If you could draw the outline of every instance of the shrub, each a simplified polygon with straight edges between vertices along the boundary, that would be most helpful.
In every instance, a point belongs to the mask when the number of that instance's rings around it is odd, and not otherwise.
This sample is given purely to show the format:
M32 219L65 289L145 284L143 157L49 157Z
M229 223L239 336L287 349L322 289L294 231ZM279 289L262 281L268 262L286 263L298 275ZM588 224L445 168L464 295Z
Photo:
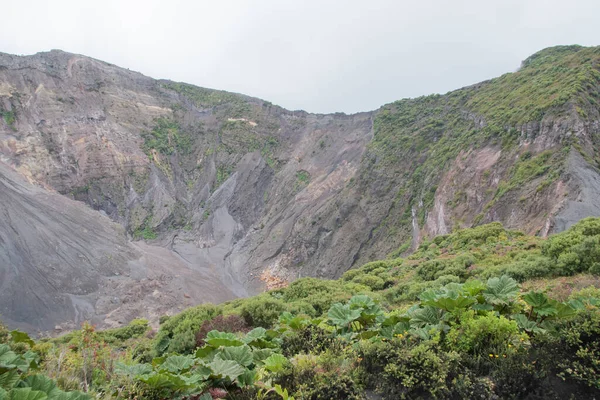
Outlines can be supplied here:
M266 294L257 296L246 301L242 307L241 314L247 324L253 327L259 327L270 328L282 312L286 310L285 303Z
M330 332L328 332L317 326L309 325L297 331L292 332L284 337L281 342L281 349L283 354L288 357L301 353L312 354L317 354L322 352L329 348L334 347L334 343L338 341Z
M1 320L0 322L0 344L7 343L10 337L9 332L6 326L2 324Z
M581 382L595 389L600 389L600 312L596 311L582 313L575 320L563 323L559 330L562 339L560 343L562 350L561 358L557 358L559 371L559 375L564 379L568 379Z
M196 340L195 336L204 321L213 318L220 313L220 309L211 304L204 304L199 306L193 307L169 318L161 325L155 340L155 349L157 354L161 355L168 351L182 354L192 352L195 348L196 344Z
M299 354L293 359L291 367L286 370L277 379L282 385L290 389L296 398L301 399L321 400L340 399L358 400L364 398L359 387L351 377L354 363L349 360L344 353L330 350L318 356L311 354Z
M128 339L140 337L144 335L149 329L148 320L144 319L135 319L125 326L120 328L110 329L105 330L98 333L102 339L104 339L107 343L116 344L121 344Z
M520 282L522 282L531 279L555 275L557 273L554 262L548 258L538 255L527 255L527 257L511 263L505 263L486 268L479 274L483 278L487 278L496 276L507 275Z
M491 377L494 383L494 393L503 399L505 398L520 399L533 394L540 391L544 379L546 378L545 371L538 363L531 359L531 355L525 352L518 353L509 353L506 357L502 357L496 363L495 367L491 373Z
M204 321L201 326L199 331L196 334L196 346L200 347L204 346L206 336L210 331L215 330L222 332L228 332L232 333L239 332L248 333L251 329L243 318L237 315L227 315L229 316L218 315L212 319Z
M354 278L352 282L360 284L366 286L372 290L382 290L385 286L385 281L378 276L372 275L361 275Z
M515 348L520 342L521 336L517 323L508 319L503 316L498 316L493 312L489 312L484 315L476 317L474 310L468 310L460 315L459 322L451 327L446 336L447 343L449 348L468 354L476 358L488 359L492 354L492 358L496 358L496 355L502 355L513 351L509 348Z
M570 275L576 273L591 270L595 271L600 269L600 219L594 218L585 218L574 225L567 231L554 235L547 239L542 248L543 254L555 260L562 273Z
M324 280L313 278L303 278L294 282L287 288L283 290L283 300L289 304L298 301L303 301L311 305L314 309L317 316L323 315L330 307L334 303L348 299L351 295L341 282L330 280Z
M374 389L387 399L436 398L446 398L449 392L447 383L452 380L452 372L455 368L458 360L456 353L448 353L442 352L431 342L422 343L413 347L405 341L395 340L391 342L361 342L358 351L358 356L362 359L358 373L359 378L366 387Z

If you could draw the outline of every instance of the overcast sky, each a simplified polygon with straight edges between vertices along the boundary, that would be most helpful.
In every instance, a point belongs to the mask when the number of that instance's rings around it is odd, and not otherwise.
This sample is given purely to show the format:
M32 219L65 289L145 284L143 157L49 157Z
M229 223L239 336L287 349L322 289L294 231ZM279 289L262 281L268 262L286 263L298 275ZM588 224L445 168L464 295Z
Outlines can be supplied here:
M126 0L5 1L0 7L0 51L17 54L31 54L56 48L93 57L158 78L164 78L247 94L265 99L289 109L303 109L313 112L353 112L370 110L397 99L447 91L516 70L522 60L537 50L559 44L600 45L600 0L421 0L417 1L355 0L334 1L286 0L243 1L211 0L130 1Z

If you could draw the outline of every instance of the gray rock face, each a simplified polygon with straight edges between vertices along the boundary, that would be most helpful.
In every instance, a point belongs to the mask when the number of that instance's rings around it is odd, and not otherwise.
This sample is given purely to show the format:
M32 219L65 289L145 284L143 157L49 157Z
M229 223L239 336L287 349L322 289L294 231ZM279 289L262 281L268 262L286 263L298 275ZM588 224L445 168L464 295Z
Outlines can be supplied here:
M569 156L568 162L569 188L573 192L563 205L563 206L554 218L553 232L560 232L567 229L572 225L582 219L591 216L600 217L600 174L598 170L587 163L581 155L576 152L572 152Z
M390 110L353 114L318 115L286 110L255 98L151 78L96 60L58 50L24 57L0 54L0 206L0 317L11 325L33 330L68 329L89 318L100 325L117 326L139 316L156 322L159 316L205 301L218 302L254 293L304 276L337 277L356 264L384 257L405 243L417 245L424 236L444 233L473 223L496 220L531 233L561 230L586 215L600 215L595 199L600 190L597 170L576 154L570 156L567 171L538 194L543 175L511 192L500 202L490 204L500 183L510 178L511 168L526 147L533 153L560 149L568 135L575 135L585 144L596 143L600 130L598 111L582 123L576 112L556 118L552 114L520 128L520 146L508 152L493 142L464 150L426 178L427 188L411 187L419 166L432 154L427 148L410 150L392 166L382 167L386 149L373 150L374 119ZM485 128L485 119L466 109L448 117L467 119L474 129ZM531 200L525 210L518 202L523 195ZM431 195L431 208L423 205L424 196Z
M5 276L4 286L43 285L27 291L27 302L16 304L15 291L4 292L2 318L13 324L45 330L65 321L75 324L87 318L111 326L138 316L154 317L205 301L218 302L264 289L264 274L286 280L327 270L315 254L325 252L327 233L315 213L335 212L338 196L359 167L361 157L372 134L372 113L313 115L302 112L291 112L250 97L158 81L87 57L56 51L23 57L0 54L0 109L15 116L14 122L0 121L0 159L11 174L33 182L27 190L46 193L53 207L62 208L72 216L65 231L60 230L62 214L49 216L43 232L33 228L38 215L46 216L47 203L31 205L20 237L28 237L27 243L11 251L14 239L6 225L6 243L0 249ZM161 145L149 145L148 136L167 125L167 137ZM89 238L77 234L95 219L97 227L88 229ZM66 276L73 277L68 286L55 284ZM12 219L25 211L6 209ZM53 311L47 312L35 305L48 303ZM340 269L350 268L351 260L344 259ZM144 235L152 245L134 241ZM29 252L34 258L26 261L21 258ZM307 235L297 247L299 233ZM294 265L305 265L299 273L293 269ZM185 146L172 144L181 138ZM181 301L184 290L190 299ZM30 194L20 193L21 202ZM33 276L46 276L38 282Z
M104 325L116 326L136 317L145 317L155 321L161 314L200 302L220 302L235 297L221 282L217 272L205 266L194 267L166 249L140 243L130 244L121 226L83 204L51 191L33 185L5 164L0 163L0 314L7 324L31 331L51 329L58 323L72 327L87 319Z

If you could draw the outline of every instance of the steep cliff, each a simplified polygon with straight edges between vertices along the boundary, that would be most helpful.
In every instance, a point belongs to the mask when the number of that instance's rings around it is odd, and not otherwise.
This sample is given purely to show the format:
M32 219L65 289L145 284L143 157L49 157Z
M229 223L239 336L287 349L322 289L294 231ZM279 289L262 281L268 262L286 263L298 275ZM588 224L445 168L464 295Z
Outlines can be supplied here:
M117 272L133 276L131 260L148 264L159 252L165 260L149 270L190 277L185 302L217 301L273 287L302 276L337 277L352 266L393 253L405 253L427 237L491 221L544 236L567 227L586 215L600 215L596 200L600 187L597 150L600 137L600 48L564 46L544 50L526 59L518 72L449 93L399 101L368 113L319 115L285 109L251 97L150 78L88 57L57 51L21 57L0 53L0 160L36 186L34 190L76 209L90 218L72 218L72 230L88 228L94 218L110 230L110 243L90 236L84 246L106 248ZM82 287L86 296L103 291L96 286L76 285L55 288L65 296L63 311L47 321L81 320L74 297ZM48 222L48 235L31 234L31 240L16 252L52 253L36 242L48 242L48 236L66 237ZM31 261L31 267L2 246L0 255L5 271L39 267L44 261ZM13 322L26 322L33 303L21 310L14 304L1 311ZM43 276L67 276L73 268L87 276L94 263L69 264L60 272L42 271ZM176 296L169 306L139 302L139 308L155 316L176 306ZM90 313L111 324L108 311L95 303ZM30 221L46 205L36 203L22 221ZM121 319L132 318L135 306L121 313ZM104 265L100 254L90 258ZM83 209L83 201L98 212ZM173 264L186 273L175 274ZM180 290L175 284L165 294ZM194 278L206 286L193 286ZM123 294L115 294L115 305Z

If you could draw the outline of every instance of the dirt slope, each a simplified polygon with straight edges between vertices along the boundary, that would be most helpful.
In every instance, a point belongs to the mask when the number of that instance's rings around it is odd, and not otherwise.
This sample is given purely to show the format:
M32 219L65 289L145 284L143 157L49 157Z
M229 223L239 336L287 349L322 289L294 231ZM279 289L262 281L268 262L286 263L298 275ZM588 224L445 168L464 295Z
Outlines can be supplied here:
M41 330L54 330L57 324L62 329L71 328L86 319L105 325L116 326L136 317L146 317L155 322L163 313L201 302L220 302L235 297L219 280L216 271L188 264L166 249L140 243L130 244L121 226L83 204L51 191L33 185L5 164L0 162L0 315L7 324L32 331Z

